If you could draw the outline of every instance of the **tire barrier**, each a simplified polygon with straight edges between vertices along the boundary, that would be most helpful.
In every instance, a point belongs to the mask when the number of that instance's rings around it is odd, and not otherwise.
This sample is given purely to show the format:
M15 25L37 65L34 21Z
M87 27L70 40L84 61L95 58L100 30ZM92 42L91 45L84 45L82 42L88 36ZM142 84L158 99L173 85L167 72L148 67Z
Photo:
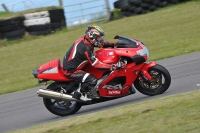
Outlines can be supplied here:
M14 40L23 38L24 34L25 36L24 24L23 26L24 17L20 16L21 17L16 17L4 20L1 20L0 23L0 29L1 37L0 37L1 39Z
M169 5L177 4L183 2L190 1L188 0L118 0L113 3L114 7L115 8L111 14L113 16L110 16L110 20L114 20L115 19L114 14L117 8L121 10L121 17L123 17L143 14L157 10L159 8L165 7Z
M0 20L0 40L4 39L11 40L15 40L23 38L25 34L25 32L27 32L31 35L47 35L53 33L57 30L61 30L62 28L67 27L66 25L66 21L64 13L64 9L54 9L52 10L45 11L30 13L25 14L22 16L16 17L4 20Z
M49 14L50 18L52 31L60 30L65 27L66 27L66 21L64 13L64 10L62 9L56 9L52 10L49 10Z
M52 33L51 27L50 23L46 23L44 24L34 25L28 26L26 27L26 31L31 35L47 35L51 33Z
M26 20L33 19L44 18L49 17L49 12L47 11L41 11L43 12L38 12L32 13L24 14L24 16Z
M24 24L26 27L26 31L29 32L30 35L47 35L53 33L57 30L59 30L63 28L64 27L66 27L66 23L65 19L64 10L62 9L54 9L52 10L45 11L39 12L37 12L29 14L24 14L25 19Z
M26 30L29 34L30 35L46 35L51 33L50 21L49 12L47 11L43 11L41 12L36 12L32 13L24 14L25 19L24 24L26 28Z
M51 23L50 22L50 18L48 17L44 18L40 18L34 19L25 20L24 23L24 24L26 27L30 26L39 25L43 25Z
M3 36L1 32L0 33L0 40L4 39L3 38Z
M25 28L13 31L3 33L3 35L4 39L11 40L17 40L23 38L25 34L25 29L23 29Z
M66 24L61 22L53 22L52 24L51 22L51 27L53 31L60 30L64 27L66 27Z

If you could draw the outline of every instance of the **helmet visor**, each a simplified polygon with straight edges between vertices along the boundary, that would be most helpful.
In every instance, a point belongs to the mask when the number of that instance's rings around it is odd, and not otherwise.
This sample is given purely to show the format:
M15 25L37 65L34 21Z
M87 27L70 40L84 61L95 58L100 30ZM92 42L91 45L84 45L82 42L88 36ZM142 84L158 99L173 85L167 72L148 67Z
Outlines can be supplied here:
M100 42L104 40L104 36L97 36L96 40L99 42Z

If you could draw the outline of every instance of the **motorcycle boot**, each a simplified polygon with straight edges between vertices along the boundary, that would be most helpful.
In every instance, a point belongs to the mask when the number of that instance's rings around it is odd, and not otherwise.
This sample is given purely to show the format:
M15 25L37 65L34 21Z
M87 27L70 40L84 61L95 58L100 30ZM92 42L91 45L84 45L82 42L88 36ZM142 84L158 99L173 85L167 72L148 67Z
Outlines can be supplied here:
M80 92L76 91L75 91L73 95L73 98L80 100L81 94Z
M95 99L99 99L100 97L97 91L96 82L94 84L88 83L83 83L82 86L81 91L80 89L81 92L86 94L88 98Z
M91 98L90 97L87 93L82 93L81 98L80 96L80 100L85 101L91 101L93 99Z
M92 98L90 94L90 89L87 85L89 84L84 84L84 82L81 86L80 93L83 95L81 95L80 99L84 101L88 101L92 100Z
M74 92L73 97L74 98L79 99L77 100L87 101L91 101L92 99L89 94L89 92L88 94L84 88L82 88L81 84L79 84L79 88Z
M93 86L89 86L90 90L90 94L93 99L100 99L100 97L97 91L96 86L95 87Z

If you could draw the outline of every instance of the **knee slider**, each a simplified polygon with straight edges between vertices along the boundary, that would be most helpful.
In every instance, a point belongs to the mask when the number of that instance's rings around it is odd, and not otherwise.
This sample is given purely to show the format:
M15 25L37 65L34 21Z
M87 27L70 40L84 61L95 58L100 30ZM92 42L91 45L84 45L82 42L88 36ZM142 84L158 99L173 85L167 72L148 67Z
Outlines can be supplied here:
M81 87L83 88L80 90L84 92L85 90L85 92L90 90L91 89L97 84L97 80L95 76L91 75L89 75L82 84Z

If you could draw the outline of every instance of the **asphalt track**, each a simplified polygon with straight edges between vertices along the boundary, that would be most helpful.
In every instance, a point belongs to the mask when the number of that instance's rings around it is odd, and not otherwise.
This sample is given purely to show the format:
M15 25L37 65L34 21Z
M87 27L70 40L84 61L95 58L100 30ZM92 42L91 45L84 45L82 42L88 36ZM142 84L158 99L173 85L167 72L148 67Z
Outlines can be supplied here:
M62 119L68 119L68 118L86 114L119 106L143 101L156 98L192 91L198 89L197 84L200 84L200 52L196 52L184 55L166 59L157 61L157 63L162 65L166 67L169 71L172 77L172 82L169 88L164 94L152 97L143 95L137 91L137 93L123 98L93 105L84 106L74 115L66 117L59 117L50 113L44 106L41 98L37 96L36 91L40 88L35 88L19 92L2 95L0 97L0 133L4 133L15 130L25 128L44 123L61 120Z

